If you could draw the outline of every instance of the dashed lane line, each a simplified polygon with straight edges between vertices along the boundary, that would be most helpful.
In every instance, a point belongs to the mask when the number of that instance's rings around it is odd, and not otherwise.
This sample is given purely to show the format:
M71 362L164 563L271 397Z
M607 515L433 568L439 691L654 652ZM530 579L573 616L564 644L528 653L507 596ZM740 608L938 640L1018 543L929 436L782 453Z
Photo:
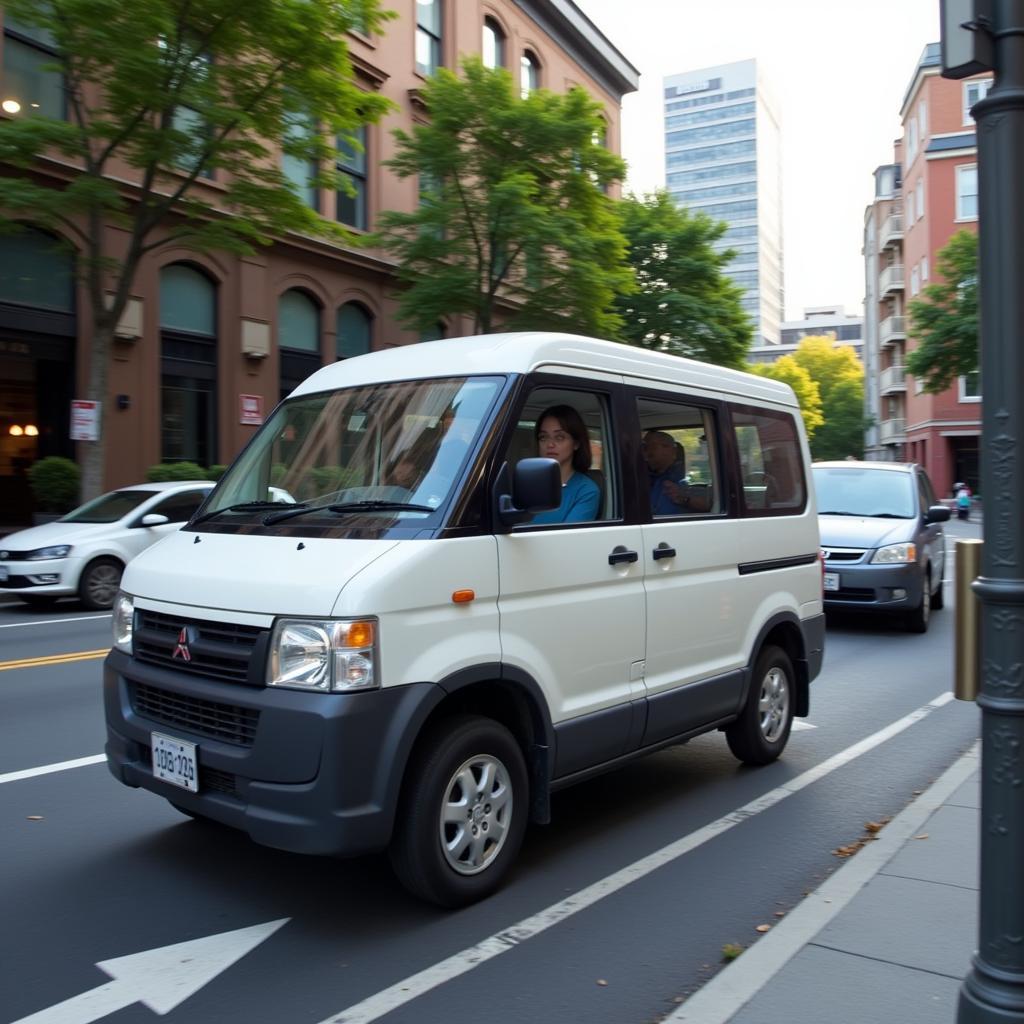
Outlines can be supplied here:
M15 628L44 625L63 624L71 622L88 621L96 621L112 618L111 612L105 614L86 616L79 616L56 619L44 620L29 620L17 622L0 624L0 629Z

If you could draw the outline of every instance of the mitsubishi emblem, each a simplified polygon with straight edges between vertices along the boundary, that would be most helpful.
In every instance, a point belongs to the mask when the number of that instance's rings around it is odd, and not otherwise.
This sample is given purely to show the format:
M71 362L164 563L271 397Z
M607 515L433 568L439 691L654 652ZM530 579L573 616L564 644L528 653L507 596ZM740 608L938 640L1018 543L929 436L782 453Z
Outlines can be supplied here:
M182 627L179 633L177 644L172 655L172 660L181 657L184 662L191 662L191 653L189 647L188 627Z

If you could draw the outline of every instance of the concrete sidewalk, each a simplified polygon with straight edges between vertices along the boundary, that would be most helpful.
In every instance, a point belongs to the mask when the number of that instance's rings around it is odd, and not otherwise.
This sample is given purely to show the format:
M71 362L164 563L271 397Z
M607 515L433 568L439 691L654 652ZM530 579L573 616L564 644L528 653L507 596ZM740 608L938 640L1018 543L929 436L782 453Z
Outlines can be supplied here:
M980 787L978 746L973 747L879 833L877 841L867 844L775 927L664 1020L677 1024L872 1024L897 1021L901 1024L954 1024L961 980L969 970L977 939Z

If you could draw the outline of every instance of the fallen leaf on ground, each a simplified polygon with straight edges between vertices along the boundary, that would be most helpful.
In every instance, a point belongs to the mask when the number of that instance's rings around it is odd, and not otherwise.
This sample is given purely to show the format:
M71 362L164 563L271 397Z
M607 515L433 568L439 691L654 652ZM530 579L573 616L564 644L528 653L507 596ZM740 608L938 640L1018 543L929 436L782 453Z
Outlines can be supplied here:
M40 815L31 815L27 816L27 820L34 821L39 821L44 820L44 817Z
M776 911L775 913L774 911L774 916L781 918L785 916L786 912L784 911Z
M754 929L759 933L766 933L771 929L771 925L767 924L760 924Z
M598 979L596 983L599 986L605 987L608 985L608 981L604 979Z
M915 839L920 840L926 839L930 837L928 833L923 833L914 837Z

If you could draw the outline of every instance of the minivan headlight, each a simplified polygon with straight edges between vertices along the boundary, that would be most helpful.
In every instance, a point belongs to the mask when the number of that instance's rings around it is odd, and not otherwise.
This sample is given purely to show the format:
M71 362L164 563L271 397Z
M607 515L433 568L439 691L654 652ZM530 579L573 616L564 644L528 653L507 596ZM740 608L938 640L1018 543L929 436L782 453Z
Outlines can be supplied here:
M115 648L132 656L133 650L133 629L134 605L132 596L119 591L113 607L112 625L113 631L113 644Z
M899 564L916 562L916 545L912 543L902 543L883 546L876 550L870 561L874 564Z
M25 560L42 560L63 558L67 556L72 549L70 545L56 545L33 550L26 553Z
M380 685L378 671L378 632L376 619L330 620L282 619L276 623L272 634L267 685L321 692L348 692L376 688Z

